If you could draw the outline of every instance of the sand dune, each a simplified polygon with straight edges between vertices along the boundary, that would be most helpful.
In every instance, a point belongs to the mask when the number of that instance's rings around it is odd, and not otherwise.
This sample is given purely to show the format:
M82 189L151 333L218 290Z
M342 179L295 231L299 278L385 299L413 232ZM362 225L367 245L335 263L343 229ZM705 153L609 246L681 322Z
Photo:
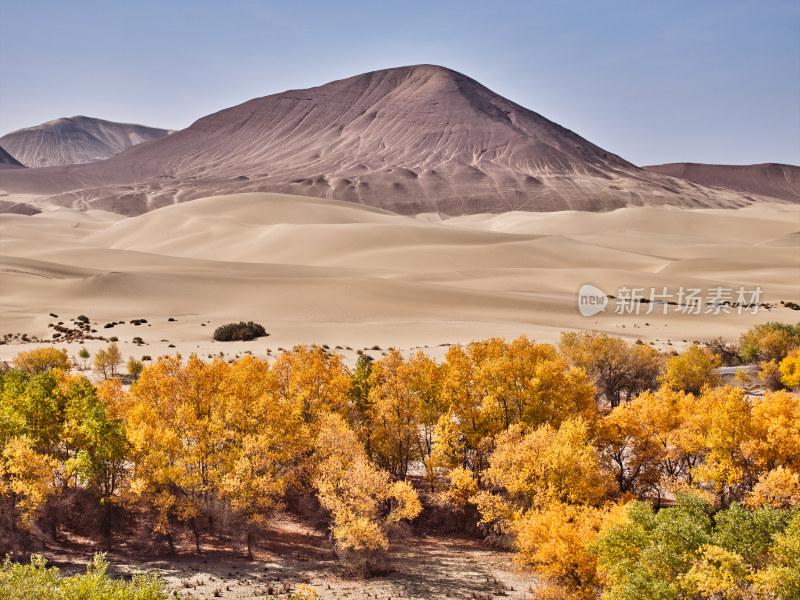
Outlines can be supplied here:
M605 213L574 212L485 214L441 220L408 217L340 201L269 194L242 194L203 199L128 218L100 211L51 210L34 216L0 215L1 333L26 333L48 339L54 331L47 324L87 314L101 335L118 336L126 356L181 351L232 355L247 348L259 354L304 342L348 346L350 360L358 348L395 345L407 349L423 345L441 356L446 344L494 335L510 337L525 333L543 341L554 341L562 328L596 328L634 339L640 338L665 348L703 337L736 335L753 323L769 320L796 321L799 314L779 305L780 301L800 301L800 259L790 249L800 229L800 207L766 204L739 210L680 210L664 207L628 208ZM605 313L586 318L577 311L577 289L589 282L614 295L621 286L651 288L762 286L762 301L776 305L755 315L662 315L660 306L647 315L615 315L613 300ZM210 342L214 326L241 319L260 321L272 335L252 343L221 344ZM145 326L127 324L104 329L105 322L147 318ZM0 346L1 358L13 356L20 346ZM133 336L143 337L146 346L132 345Z
M80 164L109 158L136 144L169 134L168 130L133 124L112 122L83 116L76 116L69 118L62 118L12 132L0 137L0 144L4 147L22 164L29 167L47 167Z
M628 206L671 205L686 207L738 208L754 202L752 194L706 187L644 170L538 114L504 98L463 74L435 65L416 65L367 73L309 89L289 91L255 99L202 118L184 130L137 145L105 161L75 167L0 171L0 188L12 193L39 194L39 204L54 204L82 209L93 208L131 215L198 198L240 192L277 192L303 196L333 198L407 214L432 213L449 216L490 212L583 210L606 211Z

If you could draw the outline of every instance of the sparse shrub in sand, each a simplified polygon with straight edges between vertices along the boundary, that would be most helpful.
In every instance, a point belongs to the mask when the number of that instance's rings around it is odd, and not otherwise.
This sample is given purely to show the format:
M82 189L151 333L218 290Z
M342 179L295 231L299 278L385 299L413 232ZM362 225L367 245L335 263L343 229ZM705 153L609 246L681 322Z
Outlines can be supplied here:
M263 337L268 335L266 331L262 325L250 321L246 322L230 323L216 328L213 335L214 341L248 341L253 340L259 337Z
M54 368L58 368L64 370L68 370L72 367L68 357L67 351L53 348L41 348L30 351L18 353L15 357L13 362L16 367L25 371L31 374L37 374Z

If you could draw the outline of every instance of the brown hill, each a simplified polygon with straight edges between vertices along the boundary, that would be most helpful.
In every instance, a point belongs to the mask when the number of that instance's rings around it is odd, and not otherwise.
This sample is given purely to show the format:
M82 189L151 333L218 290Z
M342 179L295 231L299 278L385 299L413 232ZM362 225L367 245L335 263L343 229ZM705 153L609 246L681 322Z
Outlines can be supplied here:
M18 130L0 137L0 145L6 148L25 166L34 167L61 166L86 163L109 158L141 142L166 135L168 130L134 124L120 123L82 116L68 118L61 118L35 126Z
M673 163L643 167L651 172L683 179L706 186L712 186L771 197L794 202L800 202L800 167L791 165L771 163L748 165L722 165L695 163Z
M348 200L405 214L429 212L451 215L517 210L550 211L566 209L600 211L626 206L658 204L716 207L742 206L753 201L740 193L715 190L645 171L535 113L500 96L465 75L438 66L422 65L371 72L306 90L295 90L259 98L202 118L185 130L138 145L108 160L66 169L40 169L28 174L9 172L0 175L0 187L10 192L48 195L51 202L81 208L95 207L127 214L136 214L173 203L216 194L265 191Z
M0 168L19 167L24 166L18 161L2 147L0 147Z

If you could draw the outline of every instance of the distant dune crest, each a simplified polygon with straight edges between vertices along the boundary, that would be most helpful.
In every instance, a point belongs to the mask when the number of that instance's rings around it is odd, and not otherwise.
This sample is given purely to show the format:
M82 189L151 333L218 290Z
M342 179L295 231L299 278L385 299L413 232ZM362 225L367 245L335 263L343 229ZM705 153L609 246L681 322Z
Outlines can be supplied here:
M76 116L69 118L61 118L32 127L21 129L0 137L0 145L7 149L21 164L30 167L62 166L87 163L106 159L142 142L166 135L170 131L136 124L119 123L82 116Z
M446 216L514 211L607 211L626 206L671 205L685 207L742 207L762 198L738 191L712 188L644 170L536 113L502 97L467 76L440 66L420 65L372 72L314 87L257 98L199 119L187 129L135 146L107 160L67 169L49 169L28 173L6 170L0 177L0 188L15 193L46 195L49 202L82 209L97 208L130 215L205 196L245 192L273 192L343 200L406 214L435 213Z

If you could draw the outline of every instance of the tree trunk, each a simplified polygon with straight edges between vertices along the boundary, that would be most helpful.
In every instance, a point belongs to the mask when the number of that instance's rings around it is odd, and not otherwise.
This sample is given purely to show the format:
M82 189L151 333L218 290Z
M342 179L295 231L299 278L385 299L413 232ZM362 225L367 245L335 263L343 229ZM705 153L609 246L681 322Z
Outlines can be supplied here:
M247 552L248 560L252 561L253 559L252 548L252 540L253 536L251 531L248 528L247 535Z
M111 504L110 499L106 498L104 505L103 532L107 551L111 551L112 547L112 513L113 507Z
M175 550L173 538L171 533L167 533L166 536L169 548L169 552L170 556L175 556Z
M196 526L196 522L194 516L190 521L190 523L194 537L195 541L197 554L201 554L201 550L199 540L199 534Z

